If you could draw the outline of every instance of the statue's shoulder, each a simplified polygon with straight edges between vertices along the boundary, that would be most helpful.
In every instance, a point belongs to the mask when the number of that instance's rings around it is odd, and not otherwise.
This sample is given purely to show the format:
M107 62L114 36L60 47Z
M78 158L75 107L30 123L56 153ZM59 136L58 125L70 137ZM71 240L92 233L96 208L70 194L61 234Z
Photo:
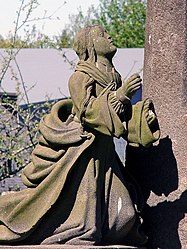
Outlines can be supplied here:
M83 72L79 71L75 71L71 76L68 83L69 84L69 88L70 87L76 84L77 85L85 83L90 79L90 76L87 74Z

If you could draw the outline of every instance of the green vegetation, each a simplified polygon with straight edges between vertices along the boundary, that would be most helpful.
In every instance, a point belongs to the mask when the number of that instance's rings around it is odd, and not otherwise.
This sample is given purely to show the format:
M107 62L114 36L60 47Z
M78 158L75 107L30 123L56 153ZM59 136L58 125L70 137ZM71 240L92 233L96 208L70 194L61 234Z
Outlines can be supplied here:
M96 14L97 19L99 20L99 24L105 28L109 33L113 39L116 46L121 48L126 47L126 48L139 47L143 47L144 45L145 22L146 16L146 2L143 0L106 0L102 0L100 5L99 10Z
M127 48L144 47L145 26L146 14L146 0L101 0L97 9L91 6L88 10L85 16L80 8L77 15L71 15L69 19L69 24L62 30L60 34L50 37L37 31L35 25L29 32L26 39L20 37L16 34L11 34L6 38L0 37L0 48L8 48L12 47L17 48L64 48L72 47L73 43L73 39L80 28L87 25L91 25L98 24L104 27L111 36L116 46L120 48Z

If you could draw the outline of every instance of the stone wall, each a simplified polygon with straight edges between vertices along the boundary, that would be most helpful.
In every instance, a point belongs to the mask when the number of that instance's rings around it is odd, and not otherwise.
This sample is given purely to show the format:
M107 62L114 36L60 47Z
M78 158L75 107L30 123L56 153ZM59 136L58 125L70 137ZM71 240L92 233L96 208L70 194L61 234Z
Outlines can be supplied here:
M137 151L137 157L132 170L142 187L146 203L144 214L145 228L149 237L149 248L174 249L186 248L187 244L187 177L187 54L187 4L186 0L172 0L168 1L154 0L149 0L147 8L147 23L145 51L144 73L143 98L149 97L153 100L160 124L161 134L160 142L147 150L142 148ZM135 154L135 151L130 152Z

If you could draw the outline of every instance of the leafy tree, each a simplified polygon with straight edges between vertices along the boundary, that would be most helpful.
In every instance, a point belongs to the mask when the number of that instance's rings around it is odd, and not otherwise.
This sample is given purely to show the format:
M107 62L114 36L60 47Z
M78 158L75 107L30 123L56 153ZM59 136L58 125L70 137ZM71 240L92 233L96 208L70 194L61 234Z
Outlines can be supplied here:
M69 29L63 29L61 33L55 36L53 36L53 38L50 44L50 47L58 49L64 48L68 48L72 47L73 43L73 37L68 30Z
M22 39L24 38L17 36L15 41L13 43L13 34L9 34L9 37L5 38L3 38L0 34L0 48L6 49L10 49L13 45L15 49L21 48L19 49L26 48L57 48L55 49L62 48L67 48L72 47L73 41L73 36L67 29L63 29L61 33L52 37L50 37L47 35L43 34L39 32L35 33L33 31L32 35L32 39L31 36L26 39Z
M0 37L0 48L9 48L13 45L17 48L63 48L72 47L74 38L77 32L84 26L98 24L104 27L108 31L117 47L122 48L144 47L145 26L146 14L146 0L101 0L98 9L91 5L85 16L82 11L79 7L78 13L74 14L69 17L69 22L61 32L61 33L55 36L50 37L37 31L35 25L26 32L26 38L24 39L18 36L17 32L11 34L6 38Z
M104 27L108 32L111 36L116 46L120 48L126 47L127 48L140 47L144 47L145 24L146 16L146 0L101 0L97 9L91 6L88 10L85 16L80 8L77 15L70 16L70 24L66 28L67 31L70 37L74 37L77 31L82 27L87 25L91 25L98 24Z
M98 24L97 17L96 17L98 13L96 8L92 5L88 8L86 15L84 15L81 8L78 9L78 13L69 16L69 23L65 28L70 37L74 38L77 32L82 28L86 26L91 25Z
M99 10L96 14L99 24L101 25L108 31L117 47L128 47L126 48L135 47L143 47L144 45L145 22L146 16L146 2L143 0L101 0L100 7L99 5Z

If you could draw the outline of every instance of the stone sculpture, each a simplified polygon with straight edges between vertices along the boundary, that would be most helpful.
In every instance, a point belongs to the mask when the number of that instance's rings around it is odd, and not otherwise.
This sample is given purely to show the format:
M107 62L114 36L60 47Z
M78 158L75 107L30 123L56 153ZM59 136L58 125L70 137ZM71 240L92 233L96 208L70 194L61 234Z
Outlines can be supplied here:
M63 100L54 105L50 113L41 120L40 126L41 136L38 144L32 154L32 162L24 168L22 175L22 181L28 188L16 193L9 193L4 196L0 196L0 244L49 244L90 245L107 245L111 244L142 245L148 240L142 230L137 208L140 210L142 205L141 194L132 178L125 169L115 151L113 137L122 137L134 146L148 146L159 138L159 132L156 115L154 113L151 101L147 99L132 106L129 100L141 85L141 77L136 74L130 77L125 84L112 64L112 59L117 50L110 37L102 27L96 26L83 28L77 35L74 48L80 59L72 76L69 81L71 99Z

